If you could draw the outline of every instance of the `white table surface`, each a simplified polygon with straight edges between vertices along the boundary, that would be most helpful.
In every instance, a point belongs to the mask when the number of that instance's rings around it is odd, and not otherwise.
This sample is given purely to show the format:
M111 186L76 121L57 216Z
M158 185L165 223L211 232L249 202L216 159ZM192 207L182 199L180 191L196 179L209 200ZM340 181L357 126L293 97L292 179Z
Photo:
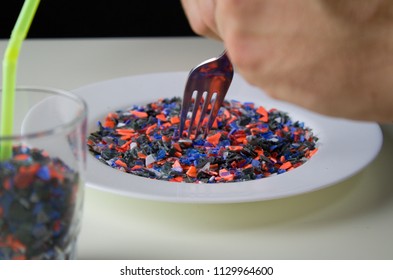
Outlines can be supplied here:
M86 189L84 213L78 253L78 259L393 259L393 125L383 125L384 143L381 152L372 163L356 175L338 184L319 191L287 198L260 202L233 204L180 204L134 199L92 189ZM18 84L47 86L71 90L87 84L118 77L156 72L187 71L200 62L221 52L223 48L220 43L200 38L166 39L145 39L27 40L23 45L18 64ZM0 39L0 52L2 58L7 41Z

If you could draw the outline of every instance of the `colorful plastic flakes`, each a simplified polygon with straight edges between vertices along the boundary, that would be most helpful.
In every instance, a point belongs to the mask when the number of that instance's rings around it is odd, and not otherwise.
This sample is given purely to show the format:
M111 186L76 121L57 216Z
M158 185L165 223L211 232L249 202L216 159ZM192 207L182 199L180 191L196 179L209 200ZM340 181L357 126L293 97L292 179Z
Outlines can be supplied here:
M78 189L78 174L71 170L59 159L51 158L43 151L22 146L18 146L13 148L13 157L9 160L0 163L0 259L66 259L70 257L72 242L70 235L74 234L75 229L71 224L75 220L74 214L76 203L76 193Z
M99 129L89 135L87 142L90 150L95 156L99 160L113 168L132 174L149 178L177 182L209 183L230 182L237 182L258 179L287 172L301 165L317 152L316 143L318 139L313 134L311 130L298 121L293 122L287 114L276 109L267 110L262 106L258 106L249 102L243 104L237 101L225 101L209 134L204 138L202 132L195 138L188 138L187 131L191 121L186 121L186 127L181 136L178 128L181 99L175 97L171 99L166 98L143 106L134 106L126 110L118 111L108 114L103 123L98 123Z

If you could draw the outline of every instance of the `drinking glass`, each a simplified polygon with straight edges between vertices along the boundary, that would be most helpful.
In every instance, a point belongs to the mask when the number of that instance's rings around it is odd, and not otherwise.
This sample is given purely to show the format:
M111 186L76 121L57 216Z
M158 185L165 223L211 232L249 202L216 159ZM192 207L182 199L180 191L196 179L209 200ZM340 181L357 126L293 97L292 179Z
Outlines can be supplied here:
M87 108L85 102L77 96L69 92L57 89L38 87L18 87L15 91L15 101L13 134L9 136L0 136L0 149L12 149L11 156L0 159L0 259L76 259L77 240L80 230L83 207L85 166L86 162L86 128Z

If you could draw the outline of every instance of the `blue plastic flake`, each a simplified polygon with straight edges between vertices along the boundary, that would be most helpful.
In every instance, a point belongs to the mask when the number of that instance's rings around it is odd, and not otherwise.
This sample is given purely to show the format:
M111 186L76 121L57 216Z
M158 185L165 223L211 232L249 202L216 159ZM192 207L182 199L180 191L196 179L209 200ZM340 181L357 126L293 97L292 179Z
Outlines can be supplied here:
M240 108L241 107L241 103L238 101L233 99L230 101L233 108Z
M217 145L219 146L226 147L231 145L231 142L228 140L223 140Z
M224 114L225 108L223 107L222 106L219 110L217 115L220 116L222 116Z
M166 154L165 150L161 149L157 152L156 158L158 159L156 160L162 160L166 155Z
M180 164L185 165L190 165L191 162L189 158L183 157L179 159Z
M37 175L40 179L41 179L45 181L49 180L51 177L49 169L47 166L43 166L38 170Z
M229 124L230 127L236 130L240 129L239 128L238 124L235 122L233 122Z
M44 207L43 203L36 203L33 210L33 214L36 215L43 210L43 205Z
M12 172L15 172L16 168L15 167L12 163L8 162L5 162L1 163L3 168L4 168Z
M55 196L60 197L64 195L64 190L61 188L52 188L51 190L51 194Z
M278 146L279 145L271 145L269 149L271 151L275 150Z
M272 133L274 132L269 131L268 132L262 133L261 136L262 137L266 139L268 139L272 138L274 134Z
M213 148L214 146L214 145L206 141L205 142L203 146L206 148Z
M259 160L257 160L253 159L251 164L252 164L253 167L256 168L260 167L261 164Z
M204 146L206 142L204 139L198 139L194 141L194 146Z
M20 152L22 154L29 154L31 150L28 146L23 146L23 145L19 147L20 149L19 153Z
M229 136L230 136L238 130L234 128L232 129L231 130L228 135Z
M56 220L60 218L61 216L60 212L56 211L51 211L50 216L50 217L52 220Z
M161 135L157 133L155 133L153 137L154 137L155 140L161 140L162 139L162 135Z

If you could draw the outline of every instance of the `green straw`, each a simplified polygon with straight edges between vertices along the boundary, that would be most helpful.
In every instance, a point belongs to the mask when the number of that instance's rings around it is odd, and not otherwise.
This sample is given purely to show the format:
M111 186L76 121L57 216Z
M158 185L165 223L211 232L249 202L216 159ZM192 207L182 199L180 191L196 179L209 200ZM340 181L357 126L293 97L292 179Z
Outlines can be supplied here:
M2 113L1 116L0 133L0 137L11 136L13 132L14 117L16 72L18 58L21 45L27 34L34 16L39 4L40 0L25 0L24 3L13 30L4 56L3 65ZM0 162L9 159L12 155L12 145L11 141L0 141Z

